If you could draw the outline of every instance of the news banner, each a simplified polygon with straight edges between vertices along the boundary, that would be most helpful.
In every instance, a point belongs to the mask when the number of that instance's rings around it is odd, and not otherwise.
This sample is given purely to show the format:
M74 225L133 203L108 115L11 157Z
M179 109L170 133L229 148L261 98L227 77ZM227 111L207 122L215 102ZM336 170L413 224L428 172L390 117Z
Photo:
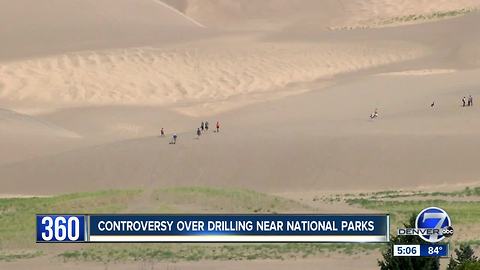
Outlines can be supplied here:
M335 215L315 214L237 214L233 215L207 214L184 215L174 214L167 215L141 214L37 214L36 219L36 243L197 243L290 243L294 242L311 243L388 243L390 239L390 218L388 214ZM443 239L436 228L433 232L422 232L423 236L418 235L418 228L410 229L405 228L401 233L415 231L418 237L433 237L426 240L427 244L415 245L393 245L394 256L434 256L443 257L448 256L448 245L435 243ZM432 217L437 218L439 214L426 214L426 220ZM444 223L444 219L440 216L442 224L431 223L438 228ZM450 218L446 224L450 226Z
M37 242L181 242L373 242L380 243L389 241L389 215L383 215L232 215L37 215Z

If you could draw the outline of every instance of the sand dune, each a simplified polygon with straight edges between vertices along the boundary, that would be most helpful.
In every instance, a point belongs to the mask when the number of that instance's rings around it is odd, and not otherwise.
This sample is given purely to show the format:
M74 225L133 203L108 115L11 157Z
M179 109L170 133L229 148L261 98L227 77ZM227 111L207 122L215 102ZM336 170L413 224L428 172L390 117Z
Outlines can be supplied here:
M226 111L254 103L272 100L306 92L313 87L319 87L318 81L323 81L323 86L331 84L334 76L425 57L431 54L433 46L439 46L437 41L427 44L403 38L400 30L390 38L383 38L378 33L374 39L357 32L352 34L363 38L341 40L320 33L292 41L290 31L283 32L281 40L250 34L230 34L224 37L198 39L205 29L194 20L202 14L209 18L221 19L220 13L228 19L248 26L249 17L254 25L268 25L281 17L284 29L290 29L288 25L310 25L292 17L301 14L302 20L317 15L318 11L337 20L344 17L334 12L341 10L350 19L356 22L373 20L417 12L430 12L475 6L478 1L444 1L434 4L429 1L416 2L405 0L399 5L387 0L342 2L336 1L251 1L232 2L228 1L167 1L193 19L183 16L156 1L142 0L138 5L128 0L113 3L109 0L99 1L92 13L93 2L61 1L52 3L53 8L45 10L28 0L6 4L1 21L8 23L16 27L0 30L0 36L7 40L0 48L8 57L37 55L29 59L19 59L0 62L0 105L22 112L36 114L62 108L109 105L162 106L189 116L204 116ZM473 67L478 65L476 58L468 56L480 54L474 45L464 42L456 49L459 60ZM38 36L19 36L34 29L33 21L17 22L25 4L41 12L30 17L39 25ZM140 134L138 126L118 122L113 129ZM120 22L115 18L125 9L131 10L130 16ZM80 11L70 16L73 6ZM57 39L48 39L49 33L56 35ZM89 24L84 24L83 18L89 18ZM62 20L61 26L57 25L56 20ZM119 49L102 49L106 47L123 48ZM346 20L334 24L342 25ZM446 45L450 50L454 45ZM183 36L178 38L169 34ZM25 38L36 39L31 42ZM118 32L111 29L123 29Z
M1 42L0 51L0 60L24 58L73 51L107 48L121 48L172 42L182 40L189 40L201 35L202 29L195 23L153 0L68 0L51 0L46 3L34 0L20 0L16 1L1 1L0 6L0 38Z
M227 0L163 0L167 3L178 9L188 16L197 20L210 27L216 27L233 29L264 30L271 30L286 27L294 23L314 20L329 24L331 20L335 17L343 16L342 4L334 0L317 1L313 0L298 1L286 0L268 0L264 1L246 0L237 1Z
M164 1L191 17L196 19L208 26L232 28L237 29L281 29L287 27L302 25L314 25L324 28L331 28L365 26L374 26L387 19L410 15L430 14L436 12L441 12L475 8L480 7L480 0L463 0L457 1L441 0L437 1L421 0L351 0L347 1L327 0L322 1L308 0L304 1L286 0L266 0L260 1L248 0L165 0Z
M100 139L104 142L108 142L138 137L151 136L158 136L162 127L167 134L174 132L190 131L191 127L197 125L198 120L179 114L168 109L160 107L124 106L98 106L96 107L86 107L72 108L59 110L49 114L39 115L38 117L46 121L55 123L58 125L81 134L84 139Z
M461 18L421 25L404 26L388 29L360 29L349 31L322 31L299 35L286 31L266 34L226 33L219 36L176 43L117 49L96 49L0 62L0 105L34 114L39 118L82 136L81 142L46 150L50 144L68 143L62 139L45 140L41 147L27 151L23 140L17 150L28 154L16 156L1 166L2 186L10 194L48 191L28 183L35 178L46 187L56 187L59 193L79 189L183 184L216 185L237 185L268 190L323 188L357 188L367 182L373 186L387 187L423 183L432 184L476 180L477 170L473 168L478 157L472 146L476 146L476 109L458 111L459 96L476 95L479 52L475 46L480 38L475 32L480 16L473 14ZM221 120L228 133L193 141L193 132L199 122L207 119L211 121ZM170 133L179 132L184 143L173 148L157 136L162 126ZM194 32L202 28L165 7L154 3L153 12L160 7ZM368 122L368 116L376 106L380 109L382 121ZM433 99L440 109L428 110ZM404 76L368 76L376 74L400 74ZM35 141L36 130L32 128L30 142ZM13 125L6 123L2 127L9 130ZM462 162L458 162L458 155L464 155ZM291 159L300 161L295 165L291 165ZM74 186L64 179L80 184ZM117 40L120 47L126 44ZM450 73L437 71L456 70ZM455 33L454 40L448 33Z
M438 12L447 12L465 9L466 10L475 9L480 7L480 1L476 0L466 0L456 1L442 0L438 1L420 0L365 0L358 0L356 1L345 1L345 7L346 13L352 15L344 22L344 26L378 26L389 19L413 15L426 15ZM406 22L392 20L390 23L401 24Z
M254 102L262 101L298 93L306 90L305 86L300 84L322 79L328 79L336 75L412 59L428 54L428 49L422 46L405 42L379 42L373 43L363 42L355 44L337 43L306 44L296 43L285 44L265 43L255 43L247 46L248 41L228 42L219 41L172 49L146 48L108 51L73 53L57 56L0 64L0 101L9 104L17 104L15 109L31 113L33 108L38 111L73 106L106 105L168 105L185 114L194 116L209 115Z
M57 152L62 150L71 149L77 147L81 140L81 136L74 132L42 119L15 112L10 110L0 109L0 150L0 164L14 162Z
M479 134L478 107L461 108L458 98L470 94L480 96L480 86L476 80L480 70L443 74L424 76L373 76L355 80L348 80L326 89L268 103L254 105L219 115L209 121L221 120L223 130L220 134L209 133L197 141L193 131L179 134L179 145L168 145L168 138L148 137L81 149L47 157L1 166L0 171L4 177L3 190L7 193L33 193L48 194L60 192L125 187L146 187L188 185L204 185L244 187L268 191L305 190L338 190L410 188L419 186L478 182L479 169L476 164L480 156L476 149L480 146L477 138ZM370 121L368 116L375 107L379 107L380 117L377 121ZM433 109L429 106L433 99L438 105ZM36 179L36 184L31 184L31 179Z
M24 135L45 136L56 137L79 138L79 135L50 123L22 114L13 111L2 109L0 109L0 131L3 136L10 136L14 137Z

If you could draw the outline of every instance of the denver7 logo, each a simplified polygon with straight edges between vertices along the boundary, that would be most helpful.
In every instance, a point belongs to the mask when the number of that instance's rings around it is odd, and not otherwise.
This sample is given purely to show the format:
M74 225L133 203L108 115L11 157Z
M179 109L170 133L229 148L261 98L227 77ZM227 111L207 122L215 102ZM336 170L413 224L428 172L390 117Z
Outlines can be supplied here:
M419 235L422 239L428 242L433 243L439 242L445 238L444 230L451 227L451 221L449 216L446 211L440 208L434 207L428 207L430 208L423 209L418 215L416 219L416 229L435 229L434 233L429 234Z

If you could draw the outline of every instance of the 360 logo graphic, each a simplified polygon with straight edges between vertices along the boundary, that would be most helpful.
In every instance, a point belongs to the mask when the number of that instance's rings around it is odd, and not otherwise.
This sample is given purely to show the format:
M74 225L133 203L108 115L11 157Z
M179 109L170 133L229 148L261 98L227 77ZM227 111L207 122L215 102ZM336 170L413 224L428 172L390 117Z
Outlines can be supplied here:
M452 236L454 231L451 225L451 220L449 216L446 211L440 208L436 207L430 207L422 210L418 215L416 219L416 229L419 229L419 231L424 231L421 229L428 229L423 233L418 234L419 237L426 241L431 243L435 243L440 241L448 237Z

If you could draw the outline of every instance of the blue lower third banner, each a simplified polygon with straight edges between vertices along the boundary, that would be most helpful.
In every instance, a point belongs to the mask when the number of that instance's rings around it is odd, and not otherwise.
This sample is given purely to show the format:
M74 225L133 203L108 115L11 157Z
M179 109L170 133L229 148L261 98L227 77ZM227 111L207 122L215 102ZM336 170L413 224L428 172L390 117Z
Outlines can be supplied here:
M37 242L183 242L340 242L389 242L389 215L308 215L304 214L274 215L210 215L200 214L198 215L59 215L37 215ZM74 218L74 222L64 221L65 217ZM76 223L77 219L85 222L82 227ZM63 232L57 233L57 223ZM59 223L55 220L60 217L64 217ZM44 224L53 224L53 226L46 228ZM69 224L73 224L72 232L70 231ZM45 219L49 221L46 223L41 221ZM48 238L42 238L45 234ZM68 236L73 236L72 240Z

